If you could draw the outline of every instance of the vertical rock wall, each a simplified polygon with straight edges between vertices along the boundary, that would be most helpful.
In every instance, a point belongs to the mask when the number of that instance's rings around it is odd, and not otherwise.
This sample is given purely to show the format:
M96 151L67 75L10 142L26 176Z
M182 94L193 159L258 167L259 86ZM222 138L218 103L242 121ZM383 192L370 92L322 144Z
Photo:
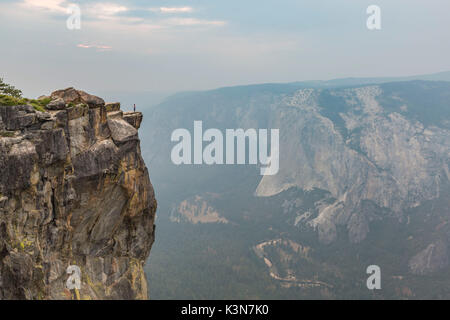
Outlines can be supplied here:
M140 112L122 113L119 104L105 104L101 98L70 88L52 93L52 101L45 112L36 111L30 106L0 106L0 299L147 299L147 284L143 268L154 240L154 222L156 202L148 171L141 156L138 129L143 116ZM80 289L71 289L67 285L68 277L67 268L72 265L77 266L81 272Z

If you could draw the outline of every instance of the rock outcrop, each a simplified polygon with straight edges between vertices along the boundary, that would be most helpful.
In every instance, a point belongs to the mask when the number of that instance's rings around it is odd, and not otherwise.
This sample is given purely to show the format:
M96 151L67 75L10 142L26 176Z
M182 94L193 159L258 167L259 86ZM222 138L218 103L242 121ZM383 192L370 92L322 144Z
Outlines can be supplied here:
M143 268L154 240L154 223L156 203L147 168L141 156L138 129L143 117L140 112L122 113L119 104L106 104L102 99L72 88L51 93L51 100L45 112L36 111L32 106L0 106L0 299L147 299L147 284ZM69 266L77 266L81 272L79 289L67 286Z
M346 226L350 242L359 243L366 238L371 218L363 207L364 201L369 201L381 208L388 208L393 215L401 219L403 210L415 207L427 200L435 199L439 196L441 183L449 180L448 170L450 143L448 139L450 132L446 127L429 126L408 117L406 103L397 110L393 111L381 103L388 99L380 86L368 86L358 88L327 90L304 89L297 91L294 95L285 97L276 112L273 126L283 128L283 134L280 139L280 171L276 176L263 176L256 191L257 196L271 196L293 187L309 190L316 188L329 191L336 200L318 208L318 215L307 223L318 230L319 237L322 242L328 244L336 239L338 226ZM399 104L404 102L398 98ZM325 109L325 102L329 109Z
M450 176L450 112L448 96L450 82L412 81L410 82L344 87L315 87L310 84L272 85L226 88L205 92L173 96L152 110L152 117L147 125L152 131L144 151L152 163L158 165L158 173L153 179L166 182L167 175L162 172L177 170L177 179L174 184L188 183L201 174L188 166L177 168L169 162L171 145L159 142L177 128L190 128L195 120L202 119L205 127L217 128L223 131L230 128L280 129L279 152L279 172L275 175L251 177L251 165L246 171L237 169L233 171L216 166L201 172L206 181L229 182L228 189L255 184L255 196L268 199L286 194L291 188L311 193L315 190L328 192L320 201L315 198L313 207L303 210L295 208L285 213L297 227L315 230L322 244L331 244L339 238L341 229L350 242L359 243L366 239L375 220L383 220L388 217L400 222L407 222L408 211L428 201L433 201L447 194L443 184L448 184ZM191 192L197 194L211 191L213 184L203 184ZM304 196L307 203L314 197ZM168 189L167 194L172 194L173 189ZM439 214L447 215L448 210Z
M449 260L447 251L448 251L447 245L445 241L440 240L427 246L426 248L410 259L409 264L409 268L411 273L419 275L427 275L442 269L448 266Z

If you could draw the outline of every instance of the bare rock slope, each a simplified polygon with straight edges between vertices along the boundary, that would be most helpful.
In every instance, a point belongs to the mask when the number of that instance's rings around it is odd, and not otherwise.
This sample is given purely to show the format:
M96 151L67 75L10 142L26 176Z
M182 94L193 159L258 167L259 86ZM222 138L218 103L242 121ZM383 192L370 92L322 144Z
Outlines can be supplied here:
M263 177L256 191L257 196L271 196L293 187L298 187L304 190L321 189L329 191L336 200L318 207L318 215L307 223L318 230L320 240L325 243L332 243L336 238L338 225L347 226L350 241L357 243L365 239L369 229L370 216L363 207L365 201L369 201L381 208L387 208L401 220L405 209L416 207L425 201L439 197L442 184L450 178L448 166L450 145L448 138L450 134L446 123L439 126L434 124L426 126L421 122L407 117L408 105L393 93L389 97L400 105L398 109L390 110L379 101L386 103L382 86L368 86L355 88L323 91L310 89L299 90L294 95L283 98L282 107L277 109L277 113L274 121L277 127L284 128L280 143L280 171L278 175ZM335 115L329 110L324 111L324 100L338 110ZM424 84L417 84L418 89L427 92Z
M54 92L45 113L36 110L31 106L0 106L0 299L147 299L147 285L143 265L150 252L154 237L154 222L156 203L148 172L141 155L138 131L143 115L138 112L122 112L119 104L106 104L102 99L71 88ZM67 286L67 268L73 265L79 267L81 274L81 288L70 290Z
M321 242L326 245L336 242L340 228L346 230L350 243L360 243L366 239L373 221L390 217L402 222L409 221L406 212L425 203L445 196L450 177L450 111L449 102L450 82L409 81L345 87L298 85L265 85L245 87L225 88L211 91L173 96L152 110L152 117L148 126L152 131L145 152L152 163L158 165L159 171L155 178L165 182L168 176L162 173L164 165L168 171L181 170L166 163L170 156L170 144L160 144L164 137L170 137L171 130L178 128L190 128L195 120L202 119L205 126L224 130L230 128L274 128L280 130L279 152L279 172L275 175L243 179L243 170L232 177L218 166L214 170L204 171L208 178L204 181L229 181L229 188L236 188L236 181L256 182L255 195L261 198L268 198L282 194L290 189L297 189L307 192L318 190L329 192L329 196L315 203L312 209L294 209L286 214L297 215L289 221L297 221L296 226L305 226L316 231ZM189 168L183 167L177 177L186 176ZM210 192L214 185L204 184L203 188ZM440 213L443 217L448 215L448 208ZM205 190L194 190L197 195L203 194ZM174 192L169 189L170 198L172 202ZM192 177L198 177L192 172Z

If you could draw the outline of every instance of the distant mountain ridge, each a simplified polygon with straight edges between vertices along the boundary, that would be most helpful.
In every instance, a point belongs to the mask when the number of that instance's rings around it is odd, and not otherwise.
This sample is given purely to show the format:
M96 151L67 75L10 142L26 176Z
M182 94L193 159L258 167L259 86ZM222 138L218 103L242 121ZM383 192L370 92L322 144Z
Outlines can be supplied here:
M260 85L256 87L238 87L174 96L153 110L150 127L155 134L145 143L150 145L150 161L160 168L173 167L170 161L170 144L161 145L161 141L170 140L170 132L176 128L191 128L194 120L203 120L205 126L217 128L281 128L280 153L280 171L277 175L263 177L256 190L257 196L271 196L295 186L304 189L318 188L329 191L337 198L334 208L328 208L328 215L338 216L343 209L346 213L345 217L335 218L346 224L352 221L351 216L358 217L358 227L352 231L351 241L362 241L368 231L367 221L361 221L362 215L351 215L363 199L372 199L380 206L398 212L402 210L402 204L408 197L412 197L408 202L412 205L418 201L436 197L439 193L438 181L418 182L426 176L414 177L428 166L432 171L422 171L429 178L447 172L445 148L449 149L450 109L449 104L450 82L415 81L383 83L378 85L361 85L349 87L296 89L290 94L290 83L285 91L278 85L274 88L267 85ZM332 241L335 236L335 221L330 225L330 216L325 220L321 214L321 224L316 225L324 241ZM355 181L361 181L358 194L348 193L348 188L356 186ZM405 183L412 183L419 189L415 189L413 197ZM175 170L189 172L190 168L181 166ZM434 158L428 159L430 153L435 153ZM223 168L217 167L215 171L220 172ZM404 180L407 175L410 182Z
M450 81L450 71L436 73L419 75L414 76L394 77L358 77L340 78L328 80L311 80L282 83L268 83L244 85L226 86L214 89L206 90L192 90L176 92L163 91L163 92L156 91L140 92L129 92L117 90L113 91L99 91L98 95L110 101L121 101L125 111L131 111L135 103L140 111L146 110L162 103L167 99L204 92L217 91L246 91L263 90L276 91L288 93L301 88L308 88L352 86L368 84L376 84L390 82L395 82L416 80L437 81Z
M208 92L219 92L223 91L240 92L246 91L248 92L265 90L282 93L288 93L303 88L331 88L356 86L394 82L402 82L418 80L429 81L450 81L450 71L445 71L443 72L410 76L388 77L357 77L339 78L328 80L311 80L280 83L267 83L243 85L227 86L209 90L200 90L184 91L169 95L165 98L179 97ZM164 100L161 97L160 100Z
M331 286L318 287L319 292L295 291L296 297L328 296L351 297L348 284L355 280L356 274L375 261L389 269L389 275L398 279L382 296L401 297L428 297L431 292L423 284L422 275L448 274L449 269L450 209L450 81L443 81L450 73L403 78L372 78L242 86L176 94L150 110L142 129L148 139L143 139L142 152L151 166L159 169L152 174L152 182L157 186L161 219L178 218L168 222L171 229L174 224L190 225L190 216L203 214L201 210L190 210L187 216L178 208L201 208L194 199L202 199L202 207L214 209L215 215L227 220L228 224L214 223L212 219L195 227L197 231L202 230L209 241L215 241L222 230L234 230L232 234L246 234L229 240L235 248L244 245L251 247L279 238L285 243L308 248L309 256L297 256L291 246L268 245L262 254L262 266L272 273L290 290L318 275L318 283L325 283ZM253 128L280 129L280 170L277 175L261 177L257 166L174 166L170 160L170 133L177 128L192 128L194 120L202 120L204 128ZM449 282L444 280L437 286L444 297L450 296L444 287ZM286 279L302 279L301 283L286 284ZM229 262L233 266L240 263L238 259ZM288 255L293 263L283 263ZM184 253L188 244L179 247ZM248 261L244 268L250 268L252 262ZM180 241L184 243L191 242L189 238ZM283 296L288 291L276 291Z

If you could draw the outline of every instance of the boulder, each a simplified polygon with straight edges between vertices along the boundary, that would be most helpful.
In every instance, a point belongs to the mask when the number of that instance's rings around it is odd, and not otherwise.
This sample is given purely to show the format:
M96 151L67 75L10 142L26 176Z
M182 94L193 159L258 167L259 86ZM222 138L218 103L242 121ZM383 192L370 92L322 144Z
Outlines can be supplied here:
M112 103L106 103L105 108L107 112L119 111L121 106L120 103L116 102Z
M58 97L54 97L50 103L46 106L47 109L52 110L62 110L65 108L66 104L64 100L62 98Z
M51 94L51 96L54 99L60 98L67 104L87 104L91 108L95 108L100 107L106 105L103 99L99 97L92 95L80 90L77 90L72 87L56 91Z
M34 110L32 106L24 105L17 106L0 106L0 117L2 120L4 129L13 131L16 130L21 130L31 126L37 122L36 112Z
M139 129L142 122L143 116L141 112L125 112L123 115L123 119L126 121L135 128L138 129Z
M111 111L113 112L108 112L107 115L108 119L123 119L123 112L121 111Z
M109 130L110 128L112 138L116 144L120 144L131 140L137 140L137 135L138 133L136 129L127 122L121 119L113 118L115 119L108 119L107 123L108 123Z
M82 103L86 103L89 107L94 108L98 107L105 106L105 101L101 98L87 93L83 91L78 91L78 92L80 95L81 101Z
M53 99L57 98L61 98L66 104L73 103L79 103L80 97L80 96L77 90L72 87L64 89L58 90L52 93L51 96Z

